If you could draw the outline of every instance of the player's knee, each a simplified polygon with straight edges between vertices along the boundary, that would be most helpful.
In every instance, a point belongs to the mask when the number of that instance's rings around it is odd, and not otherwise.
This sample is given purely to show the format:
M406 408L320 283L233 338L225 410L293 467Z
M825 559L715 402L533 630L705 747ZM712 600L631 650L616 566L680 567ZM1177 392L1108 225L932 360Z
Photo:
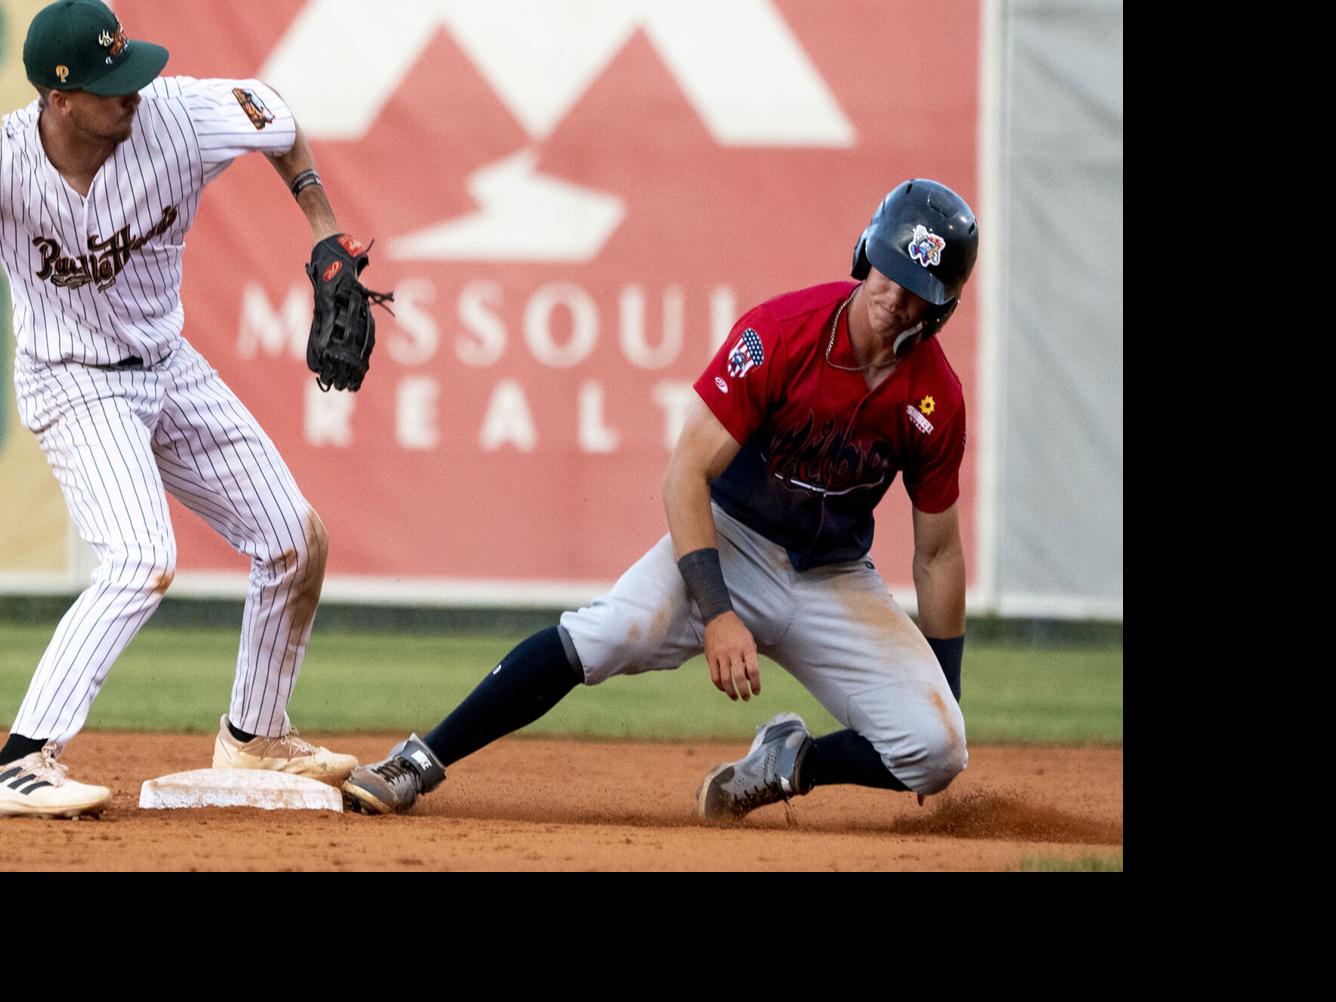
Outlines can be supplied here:
M296 589L319 589L324 577L328 552L328 535L323 523L313 509L307 508L302 514L299 533L290 532L286 539L273 541L267 554L262 551L256 559L257 564L267 569L274 579L288 581Z
M328 552L328 535L322 522L313 509L308 508L303 519L303 545L291 570L293 577L292 591L289 596L296 618L306 620L313 616L321 594Z
M106 582L128 593L137 593L155 603L165 594L174 579L176 568L176 549L174 539L168 538L150 543L129 543L104 554L99 573Z
M306 554L304 579L318 586L323 580L328 555L329 541L327 530L316 512L308 508L305 519L304 532L307 554Z
M966 766L968 759L968 753L963 730L943 722L941 726L928 729L920 737L917 759L915 782L909 784L914 791L926 795L938 793L945 789Z

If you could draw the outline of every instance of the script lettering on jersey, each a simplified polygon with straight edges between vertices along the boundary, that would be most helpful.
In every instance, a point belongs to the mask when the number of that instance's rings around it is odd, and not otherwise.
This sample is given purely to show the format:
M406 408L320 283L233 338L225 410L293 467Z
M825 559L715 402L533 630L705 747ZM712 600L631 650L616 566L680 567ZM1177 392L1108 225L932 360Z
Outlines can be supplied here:
M59 241L48 237L35 237L32 242L41 255L41 266L35 274L38 279L49 280L58 287L78 288L94 281L101 292L112 286L132 255L153 238L167 231L178 218L177 206L166 207L161 220L139 237L131 237L129 225L123 227L105 239L95 235L88 238L87 247L88 253L73 257L63 255Z
M844 431L837 429L835 420L826 420L817 427L815 416L811 414L798 428L776 430L770 442L768 464L772 474L790 484L827 493L842 493L861 488L876 487L887 481L887 473L893 469L889 443L882 441L867 443L846 440Z

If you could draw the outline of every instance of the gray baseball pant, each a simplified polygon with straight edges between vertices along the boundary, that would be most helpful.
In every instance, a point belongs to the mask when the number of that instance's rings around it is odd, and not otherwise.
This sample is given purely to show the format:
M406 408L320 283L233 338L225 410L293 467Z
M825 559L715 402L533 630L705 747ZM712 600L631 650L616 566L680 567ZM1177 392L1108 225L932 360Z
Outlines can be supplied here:
M737 612L753 634L759 651L782 666L812 693L836 719L870 740L894 777L919 794L941 792L968 763L963 717L928 642L893 597L870 561L863 559L799 572L794 569L785 550L713 506L722 570ZM703 651L703 624L674 561L671 537L667 535L621 576L610 593L560 618L582 661L587 685L615 676L675 668Z

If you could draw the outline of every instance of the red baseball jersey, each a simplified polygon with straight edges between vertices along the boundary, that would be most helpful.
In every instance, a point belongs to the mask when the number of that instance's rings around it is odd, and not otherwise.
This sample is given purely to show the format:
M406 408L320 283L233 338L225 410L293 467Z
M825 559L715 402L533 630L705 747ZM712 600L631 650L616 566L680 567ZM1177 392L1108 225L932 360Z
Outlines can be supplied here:
M965 414L961 384L935 337L919 345L880 385L869 391L863 372L840 371L825 360L835 313L859 283L845 280L784 294L751 309L734 326L727 340L693 387L742 448L727 469L711 483L712 498L728 513L786 549L797 570L862 558L871 547L874 527L873 510L900 471L914 507L929 514L943 511L957 500L965 437ZM839 320L829 361L848 366L857 364L849 338L846 309Z

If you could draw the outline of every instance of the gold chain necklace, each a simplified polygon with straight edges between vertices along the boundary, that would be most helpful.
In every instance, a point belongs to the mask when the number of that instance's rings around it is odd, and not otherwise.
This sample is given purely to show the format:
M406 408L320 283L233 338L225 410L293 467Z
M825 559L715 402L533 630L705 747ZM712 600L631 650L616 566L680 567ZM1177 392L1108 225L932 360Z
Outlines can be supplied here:
M890 361L879 363L871 363L861 366L848 366L835 363L831 360L831 354L835 343L840 316L858 292L860 286L855 288L838 309L832 323L830 339L825 354L825 362L838 370L852 372L862 372L870 370L885 368L894 365L900 360L893 356Z

